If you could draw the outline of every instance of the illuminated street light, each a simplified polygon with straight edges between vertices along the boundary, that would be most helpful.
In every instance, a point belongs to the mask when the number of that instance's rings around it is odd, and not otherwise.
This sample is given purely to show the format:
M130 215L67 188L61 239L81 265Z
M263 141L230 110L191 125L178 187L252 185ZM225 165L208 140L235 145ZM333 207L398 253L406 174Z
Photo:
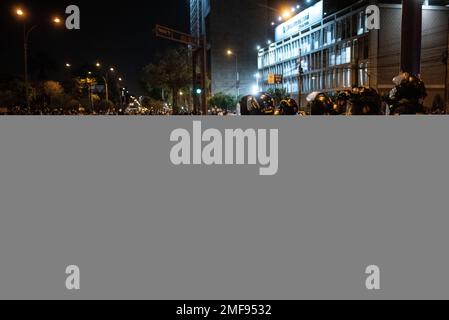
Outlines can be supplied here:
M234 56L235 58L236 77L236 96L238 100L238 98L240 94L240 79L239 68L238 59L238 55L230 49L227 50L227 55L230 56Z
M292 15L291 11L286 10L282 15L282 18L287 19L289 19Z
M98 61L96 64L97 69L98 68L102 67L101 66L101 65Z
M117 79L120 81L124 80L120 77Z
M70 68L71 66L71 64L70 63L66 63L65 66L66 68Z
M115 70L112 66L109 70L112 72L116 71Z
M25 10L21 8L16 8L15 13L15 15L21 19L23 23L23 31L24 29L23 35L24 61L24 72L25 92L25 96L27 108L30 108L29 81L28 76L28 45L29 39L31 32L37 28L38 26L37 24L32 26L28 28L24 18L26 14Z
M53 20L54 23L59 24L61 23L61 19L59 17L55 17Z

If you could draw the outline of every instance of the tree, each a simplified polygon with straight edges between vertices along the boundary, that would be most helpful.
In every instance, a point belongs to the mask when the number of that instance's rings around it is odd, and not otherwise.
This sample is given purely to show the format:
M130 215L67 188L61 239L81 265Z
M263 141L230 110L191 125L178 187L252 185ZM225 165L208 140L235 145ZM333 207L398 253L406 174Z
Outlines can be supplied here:
M45 81L43 84L43 91L45 95L49 98L50 106L52 106L53 100L56 97L62 96L64 92L63 88L59 82L51 81Z
M273 97L271 98L274 98L276 102L276 104L278 104L284 99L289 98L289 95L286 89L284 88L280 88L282 89L277 88L275 89L271 88L267 90L267 93Z
M235 97L220 92L216 94L209 99L209 107L212 108L214 107L219 108L225 110L234 110L236 106L237 101L236 103Z
M185 48L174 49L168 50L160 57L156 63L148 64L144 69L143 83L144 82L147 88L159 88L170 91L171 93L173 105L173 113L178 114L178 96L179 91L188 88L191 81L192 73L191 65L189 64L188 53Z

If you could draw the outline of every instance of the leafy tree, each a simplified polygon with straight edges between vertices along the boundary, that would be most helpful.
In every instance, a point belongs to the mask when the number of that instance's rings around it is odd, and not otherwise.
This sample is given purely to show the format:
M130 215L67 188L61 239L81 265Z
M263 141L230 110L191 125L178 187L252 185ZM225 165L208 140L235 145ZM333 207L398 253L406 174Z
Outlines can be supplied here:
M64 91L60 83L59 82L51 81L45 81L43 84L43 92L49 99L50 105L51 107L54 99L54 98L59 97L63 95Z
M211 108L216 107L225 110L234 110L236 106L237 101L236 103L235 97L220 92L216 94L209 99L209 107Z
M158 99L154 99L150 97L144 97L142 100L142 106L149 109L155 111L153 112L157 112L163 109L164 105L164 103L163 101Z
M191 65L189 64L188 53L185 48L179 48L177 49L171 49L167 51L159 58L157 62L147 65L144 69L143 83L144 82L147 88L159 88L171 92L174 114L178 114L178 105L179 91L188 88L191 81L192 73Z
M277 88L275 89L271 88L267 90L268 95L269 93L275 100L277 105L278 104L282 101L282 100L290 97L290 96L285 88L280 88L282 89Z

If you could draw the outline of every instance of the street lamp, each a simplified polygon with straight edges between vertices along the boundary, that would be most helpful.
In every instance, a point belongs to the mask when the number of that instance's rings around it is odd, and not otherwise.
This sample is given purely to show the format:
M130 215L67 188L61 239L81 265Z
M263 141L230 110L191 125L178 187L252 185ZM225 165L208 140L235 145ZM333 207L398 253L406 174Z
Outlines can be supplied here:
M101 76L103 78L105 85L105 89L106 101L109 101L109 95L108 78L108 72L106 72L106 74ZM100 62L96 62L95 66L99 69L101 68L101 64ZM114 71L114 68L110 67L112 68L108 69L112 72Z
M233 56L235 57L236 75L236 97L238 101L238 99L240 95L240 80L239 69L238 60L238 56L235 52L230 49L228 49L226 53L229 56Z
M15 13L23 22L23 37L24 59L24 70L25 92L25 96L27 108L30 108L29 89L28 66L28 44L30 35L32 31L36 29L40 25L36 24L29 28L27 28L26 20L25 19L27 15L25 10L21 8L16 8ZM57 17L53 18L53 23L58 24L61 22L61 19Z

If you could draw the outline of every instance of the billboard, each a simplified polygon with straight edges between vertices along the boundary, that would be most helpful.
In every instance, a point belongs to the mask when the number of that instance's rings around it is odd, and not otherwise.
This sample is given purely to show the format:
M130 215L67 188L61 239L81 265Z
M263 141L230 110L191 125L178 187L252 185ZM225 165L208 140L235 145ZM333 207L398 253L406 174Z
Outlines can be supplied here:
M275 41L280 41L301 31L306 28L307 28L323 19L323 1L321 1L303 11L277 27L275 31Z

